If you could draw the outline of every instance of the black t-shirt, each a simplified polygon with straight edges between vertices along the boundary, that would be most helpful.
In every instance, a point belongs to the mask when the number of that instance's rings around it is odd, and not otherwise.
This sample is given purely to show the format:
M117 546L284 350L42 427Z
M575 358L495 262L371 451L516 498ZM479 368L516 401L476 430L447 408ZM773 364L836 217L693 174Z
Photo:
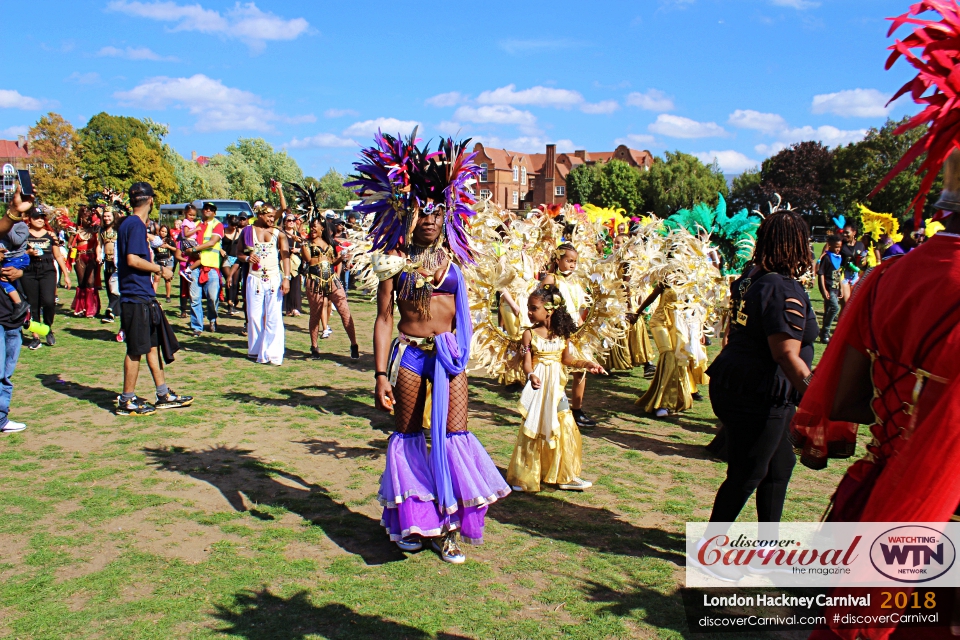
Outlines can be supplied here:
M831 257L831 253L827 252L822 257L819 265L818 274L824 277L824 282L828 291L838 291L840 288L843 275L842 262L840 267L834 267Z
M47 232L43 235L38 237L30 234L27 240L27 248L42 253L38 256L31 256L30 261L30 269L44 272L51 271L55 271L55 258L53 252L53 248L59 244L59 240L49 232Z
M867 252L865 246L862 242L858 241L853 245L849 245L845 242L841 244L842 267L846 278L851 279L855 276L856 272L851 267L856 265L855 256L865 256Z
M806 291L800 283L793 279L779 274L758 271L753 278L742 276L731 285L733 308L727 344L707 371L712 381L731 392L741 394L745 402L755 404L774 404L795 403L797 399L784 375L774 360L768 342L768 336L784 333L801 342L800 358L810 367L814 356L813 345L819 333L816 316Z

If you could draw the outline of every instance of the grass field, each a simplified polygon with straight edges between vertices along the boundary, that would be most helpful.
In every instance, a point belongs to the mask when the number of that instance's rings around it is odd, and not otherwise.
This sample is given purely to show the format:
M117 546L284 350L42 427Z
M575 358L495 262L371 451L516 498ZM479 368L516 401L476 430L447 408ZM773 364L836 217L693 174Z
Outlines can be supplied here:
M680 417L657 421L637 415L632 400L648 386L639 373L590 379L586 408L602 425L584 433L584 476L596 484L585 494L545 491L536 495L512 495L490 508L485 546L467 547L468 563L457 567L442 563L432 551L402 555L381 531L376 493L391 422L372 404L372 303L350 298L365 354L358 363L348 359L348 344L336 318L334 337L321 343L328 359L311 362L305 316L287 322L287 358L281 368L247 362L239 319L224 319L220 334L188 337L185 320L170 319L181 331L183 350L167 373L172 388L197 397L194 407L143 418L116 418L110 411L119 388L123 346L113 340L116 327L94 320L57 317L57 347L23 352L16 375L12 418L28 423L28 431L0 438L0 636L19 638L378 638L676 638L688 635L678 589L683 580L684 522L706 519L726 467L708 457L702 447L713 437L715 421L707 401ZM488 379L471 379L471 427L502 470L506 467L519 424L516 390L505 391ZM846 465L834 461L825 472L796 467L785 513L786 520L818 520ZM138 391L147 396L152 388L145 370ZM741 518L755 519L752 500Z

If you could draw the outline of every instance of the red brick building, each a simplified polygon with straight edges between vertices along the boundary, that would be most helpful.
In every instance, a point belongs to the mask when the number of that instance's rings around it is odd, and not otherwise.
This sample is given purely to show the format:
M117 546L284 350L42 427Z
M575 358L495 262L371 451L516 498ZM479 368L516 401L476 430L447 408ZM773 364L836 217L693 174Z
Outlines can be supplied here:
M16 169L32 169L31 162L32 158L29 148L29 144L24 136L19 136L17 141L7 140L0 140L0 180L2 180L2 202L9 202L15 189L16 179Z
M557 154L555 144L546 145L545 153L531 154L487 147L478 142L473 149L477 154L475 161L482 169L477 188L480 195L507 209L517 210L535 207L541 204L563 204L567 203L566 180L570 171L582 164L604 163L612 159L621 160L635 167L648 169L653 163L653 157L650 152L631 149L622 144L611 152L589 152L584 150Z

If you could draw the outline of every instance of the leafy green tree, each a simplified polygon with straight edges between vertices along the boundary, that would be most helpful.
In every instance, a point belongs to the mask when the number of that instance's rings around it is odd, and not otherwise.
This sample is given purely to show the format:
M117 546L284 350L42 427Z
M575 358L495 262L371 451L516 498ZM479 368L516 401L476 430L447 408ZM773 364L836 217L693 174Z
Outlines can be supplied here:
M644 200L641 189L641 171L620 160L612 160L606 163L586 164L580 165L572 170L567 176L568 201L579 204L590 204L617 209L622 208L630 214L637 214L641 212Z
M347 179L335 169L331 168L316 182L319 187L319 194L318 202L324 207L328 209L343 209L350 200L356 199L354 192L342 185Z
M755 210L762 210L763 197L760 189L761 181L760 169L754 168L745 171L733 179L730 193L729 210L735 212L745 209L751 212Z
M763 162L761 173L761 192L765 201L773 201L776 193L781 196L784 206L788 203L803 214L825 221L832 209L828 191L833 172L834 153L819 141L807 141L794 144Z
M718 203L718 194L729 195L726 179L717 164L706 165L694 156L677 151L664 153L664 159L655 161L649 170L642 172L643 201L647 210L652 210L658 217L665 218L681 209L689 209L701 202L714 206Z
M222 174L225 178L229 187L228 192L231 199L245 200L249 202L266 198L269 182L265 184L262 175L258 173L255 166L249 163L240 154L230 153L226 154L213 156L210 161L209 166Z
M568 202L576 204L595 204L599 206L599 185L602 179L602 167L598 164L581 164L574 168L568 175L566 180L567 198Z
M871 128L863 140L835 148L832 175L827 191L831 207L836 212L852 218L858 217L856 204L861 203L878 212L891 213L903 219L912 218L910 203L920 188L922 178L916 175L922 158L917 160L871 199L868 195L906 152L926 131L926 127L919 127L898 135L894 134L895 129L909 120L909 116L897 121L889 120L880 128ZM933 203L942 188L942 176L939 176L930 192L934 196L927 204L926 217L933 214Z
M164 148L166 158L173 168L178 187L174 197L177 202L188 202L200 199L227 199L230 194L230 186L226 178L218 168L212 165L202 166L194 161L186 159L166 144Z
M79 174L80 151L80 138L73 126L60 115L51 112L41 118L30 130L28 134L32 153L40 162L35 163L32 175L36 190L42 201L55 206L63 205L73 206L83 201L83 181Z
M150 183L154 189L156 202L161 205L171 203L178 187L177 181L172 168L169 163L165 160L161 149L156 149L146 143L141 138L133 138L128 147L128 157L130 164L130 183L144 181Z
M135 173L142 176L154 171L159 176L165 178L167 173L173 174L173 168L169 165L162 148L162 137L166 132L165 126L157 123L124 116L115 116L101 112L90 119L85 127L78 131L83 151L80 163L80 170L84 183L84 189L87 194L98 192L106 187L125 191L136 179ZM145 158L158 163L162 166L153 171L144 164ZM130 148L135 148L137 166L135 171L130 154ZM134 139L142 141L143 145L131 146ZM172 195L174 188L165 192Z
M294 159L284 151L276 152L270 144L261 138L242 138L226 148L226 160L220 163L231 186L231 194L256 194L244 199L253 200L261 198L278 204L278 196L269 190L270 180L275 179L284 182L300 182L303 178L302 171ZM256 182L260 185L258 190Z

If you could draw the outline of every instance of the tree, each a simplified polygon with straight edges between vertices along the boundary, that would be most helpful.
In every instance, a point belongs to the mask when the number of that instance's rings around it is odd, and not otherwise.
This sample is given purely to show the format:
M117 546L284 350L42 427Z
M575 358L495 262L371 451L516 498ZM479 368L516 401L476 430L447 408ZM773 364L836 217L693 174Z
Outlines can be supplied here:
M569 172L566 181L567 198L568 202L581 205L590 204L600 205L598 201L599 184L602 179L602 168L600 164L593 163L589 164L584 163L579 165Z
M174 173L163 151L162 137L166 134L166 127L150 120L145 121L130 117L110 115L102 112L92 117L85 127L78 131L83 150L80 167L86 193L96 193L107 187L123 191L137 180L136 176L155 175L163 179ZM137 166L135 171L130 154L130 149L135 149ZM159 166L152 168L146 165L150 162L156 162ZM163 191L170 197L176 188ZM133 145L133 140L139 140L143 145ZM157 202L164 202L158 195Z
M653 211L658 217L665 218L681 209L689 209L701 202L714 206L718 203L718 194L728 195L727 182L716 162L707 166L694 156L677 151L672 153L667 151L663 160L656 161L649 170L642 173L643 197L646 208Z
M286 182L301 182L303 178L302 171L294 159L284 151L275 152L270 144L261 138L242 138L226 148L227 155L217 163L222 169L230 184L232 197L240 198L238 194L253 195L242 199L255 200L261 198L278 204L278 196L269 190L270 179L274 179Z
M146 143L141 138L133 138L128 147L128 156L130 164L130 183L145 181L151 184L154 190L156 203L167 204L173 201L178 188L178 184L172 167L165 159L161 150L156 149Z
M317 182L319 188L318 199L318 204L328 209L343 209L349 201L356 198L354 192L342 185L347 179L334 168L330 168Z
M80 138L73 126L60 115L51 112L41 118L30 130L28 134L31 151L39 162L35 163L32 176L36 191L42 201L55 206L65 205L72 206L79 204L83 201L83 181L79 174L80 151Z
M267 192L267 187L264 183L262 177L253 165L249 163L239 154L229 153L231 154L219 154L211 158L209 166L223 175L228 183L229 198L252 202L259 199L265 199Z
M794 144L763 162L761 173L761 181L760 190L765 201L775 200L775 194L780 194L784 204L789 203L792 207L807 215L826 218L831 211L828 186L832 178L833 166L833 153L821 143L816 141L808 141Z
M185 159L168 145L164 145L165 156L172 167L178 186L173 198L178 202L187 202L204 199L227 199L230 195L230 186L224 174L215 166L211 164L203 166L194 161Z
M910 202L919 191L922 180L916 173L922 158L915 161L909 168L898 175L872 199L868 195L906 152L926 131L926 126L916 128L899 135L894 134L895 129L909 120L909 116L899 121L888 120L881 128L871 128L863 140L835 149L832 178L827 190L832 208L847 217L857 217L856 203L862 203L879 212L892 213L902 219L913 218ZM942 189L942 176L939 176L930 192L935 195ZM927 202L926 217L932 215L934 198Z
M611 160L605 163L582 164L572 170L567 176L568 201L579 204L592 204L602 207L617 209L622 208L632 215L642 212L643 198L641 190L641 171L621 160Z
M746 208L748 211L761 210L763 198L760 188L761 184L761 175L759 169L755 168L745 171L733 179L730 193L729 210L736 212Z

